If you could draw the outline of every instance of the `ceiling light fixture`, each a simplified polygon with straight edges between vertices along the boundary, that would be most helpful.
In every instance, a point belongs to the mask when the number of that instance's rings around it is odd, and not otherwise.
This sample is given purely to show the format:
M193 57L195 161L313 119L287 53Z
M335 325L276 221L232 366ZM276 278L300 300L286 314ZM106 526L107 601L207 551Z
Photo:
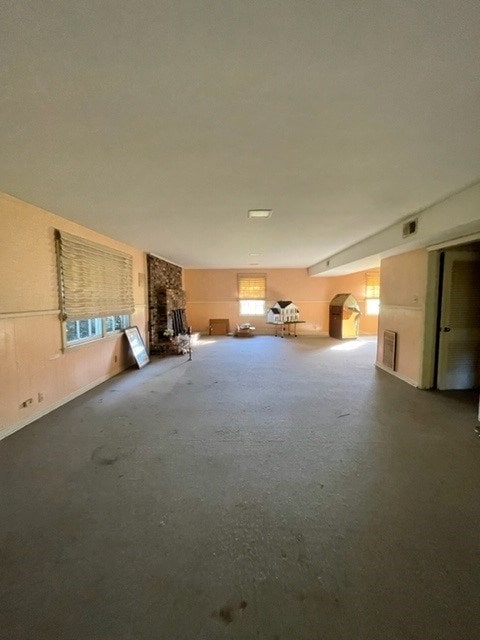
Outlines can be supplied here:
M248 218L253 219L265 219L270 218L272 214L272 210L270 209L254 209L248 211Z

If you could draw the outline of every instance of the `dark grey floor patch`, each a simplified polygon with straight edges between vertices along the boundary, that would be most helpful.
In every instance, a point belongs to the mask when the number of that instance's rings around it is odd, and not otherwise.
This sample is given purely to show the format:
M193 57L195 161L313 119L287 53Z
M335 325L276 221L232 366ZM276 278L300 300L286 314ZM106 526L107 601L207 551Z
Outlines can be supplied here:
M65 405L0 442L0 636L13 640L72 640L104 639L127 640L254 640L425 640L425 633L436 640L478 638L479 549L480 503L478 499L480 438L474 433L479 397L468 402L414 388L374 367L376 343L345 353L330 349L339 342L328 339L287 340L258 336L251 342L218 339L199 351L188 369L160 360L139 371L133 369ZM351 419L336 418L348 410Z
M234 608L232 604L227 604L222 607L217 611L212 611L212 617L217 619L222 622L226 625L228 625L232 623L234 619Z
M125 449L120 447L116 448L112 448L107 445L100 445L94 449L91 455L91 460L96 464L102 466L106 466L115 464L119 460L127 457L135 451L135 448Z
M95 464L102 465L111 465L118 461L119 456L106 448L105 445L101 445L92 452L91 459Z

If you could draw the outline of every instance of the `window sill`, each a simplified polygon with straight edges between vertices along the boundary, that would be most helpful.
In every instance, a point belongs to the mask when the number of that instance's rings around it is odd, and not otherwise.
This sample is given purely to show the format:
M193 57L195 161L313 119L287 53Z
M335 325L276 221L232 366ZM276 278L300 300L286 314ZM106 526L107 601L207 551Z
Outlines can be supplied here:
M84 346L89 345L107 340L110 340L118 337L123 334L124 329L123 329L112 332L108 332L106 335L71 343L66 343L63 348L63 352L69 351L76 350Z
M84 346L101 341L104 338L101 336L70 343L65 343L63 347L63 351L68 351L75 350Z

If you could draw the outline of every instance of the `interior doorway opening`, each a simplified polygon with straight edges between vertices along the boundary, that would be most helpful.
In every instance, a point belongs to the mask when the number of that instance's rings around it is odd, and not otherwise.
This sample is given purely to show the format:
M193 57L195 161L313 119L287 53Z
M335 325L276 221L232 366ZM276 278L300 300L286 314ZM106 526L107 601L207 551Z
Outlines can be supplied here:
M437 258L436 281L437 295L436 314L431 316L430 321L434 323L434 351L433 380L430 386L441 391L476 389L480 386L480 287L480 241L446 248L438 252Z

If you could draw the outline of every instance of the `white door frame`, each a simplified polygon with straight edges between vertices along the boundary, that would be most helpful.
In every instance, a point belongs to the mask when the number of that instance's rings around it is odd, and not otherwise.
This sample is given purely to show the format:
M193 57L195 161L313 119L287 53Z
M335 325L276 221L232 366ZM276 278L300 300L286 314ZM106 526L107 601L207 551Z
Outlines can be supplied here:
M438 316L440 281L440 266L441 250L429 250L427 269L427 286L425 300L425 320L424 331L422 363L420 379L420 388L425 389L435 388L436 368L436 357L438 326Z
M440 261L442 251L449 248L458 247L459 244L467 244L479 241L479 234L477 233L427 247L429 253L427 267L427 286L425 300L425 320L423 342L423 350L422 363L419 388L426 389L435 388L436 376L436 361L437 337L439 326L438 322L439 306L439 294L441 285L440 278ZM479 405L479 421L480 419L480 403Z

